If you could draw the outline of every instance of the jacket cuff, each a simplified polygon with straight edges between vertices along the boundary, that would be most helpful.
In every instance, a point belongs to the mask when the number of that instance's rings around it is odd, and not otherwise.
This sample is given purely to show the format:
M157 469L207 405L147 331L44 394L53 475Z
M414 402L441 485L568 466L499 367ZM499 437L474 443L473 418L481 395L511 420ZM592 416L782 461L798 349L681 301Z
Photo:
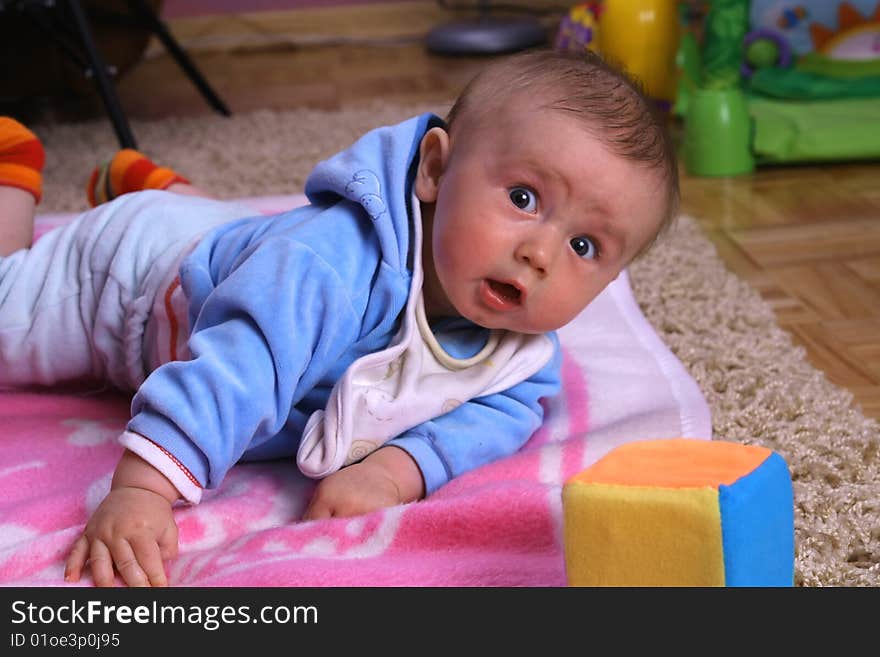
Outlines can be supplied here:
M427 438L416 434L406 434L386 442L385 445L393 445L404 450L413 458L420 469L424 480L426 497L445 484L451 479L451 475L446 465L436 452Z
M119 443L149 463L163 474L176 488L182 497L192 504L196 504L200 501L203 489L189 470L169 452L144 436L131 431L124 431L118 439Z

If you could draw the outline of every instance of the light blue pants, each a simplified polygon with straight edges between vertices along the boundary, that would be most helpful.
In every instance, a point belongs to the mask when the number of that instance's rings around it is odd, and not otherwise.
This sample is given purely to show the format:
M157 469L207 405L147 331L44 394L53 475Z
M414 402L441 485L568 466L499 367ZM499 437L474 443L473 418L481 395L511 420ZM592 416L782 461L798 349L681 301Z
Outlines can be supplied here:
M0 386L45 385L86 378L101 378L122 389L136 389L148 374L148 363L156 362L143 338L159 286L199 236L219 224L258 213L237 203L152 191L127 194L78 216L73 222L43 235L30 249L22 249L0 260Z

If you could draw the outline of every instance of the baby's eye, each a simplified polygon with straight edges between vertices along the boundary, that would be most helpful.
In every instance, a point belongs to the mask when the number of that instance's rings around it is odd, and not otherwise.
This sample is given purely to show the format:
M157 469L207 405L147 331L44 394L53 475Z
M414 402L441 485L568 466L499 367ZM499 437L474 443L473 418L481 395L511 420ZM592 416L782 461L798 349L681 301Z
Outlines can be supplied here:
M514 187L509 192L509 196L512 203L518 208L526 212L535 213L537 210L537 195L531 189L524 187Z
M583 236L579 236L570 240L570 245L577 255L583 258L592 259L598 258L599 250L596 244L590 238Z

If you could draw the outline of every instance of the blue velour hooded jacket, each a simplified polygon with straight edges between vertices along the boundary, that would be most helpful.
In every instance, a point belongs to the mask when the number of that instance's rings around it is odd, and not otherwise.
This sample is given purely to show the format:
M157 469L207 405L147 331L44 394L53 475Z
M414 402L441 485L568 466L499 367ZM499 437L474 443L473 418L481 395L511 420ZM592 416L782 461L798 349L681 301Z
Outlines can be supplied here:
M216 487L236 461L293 456L311 412L324 408L333 385L351 363L363 355L385 348L398 330L410 290L412 270L410 203L420 140L427 130L443 121L427 113L397 125L372 130L347 149L319 164L308 178L305 190L311 204L288 212L239 220L219 227L203 238L181 265L180 280L189 302L191 360L166 363L152 372L134 396L128 430L141 434L174 456L203 487ZM540 424L544 413L538 400L558 392L561 355L554 335L556 350L550 362L530 378L504 392L474 399L443 415L408 430L388 443L406 450L421 468L428 494L462 472L516 452ZM481 349L489 332L460 318L440 321L431 326L443 348L453 357L467 358Z

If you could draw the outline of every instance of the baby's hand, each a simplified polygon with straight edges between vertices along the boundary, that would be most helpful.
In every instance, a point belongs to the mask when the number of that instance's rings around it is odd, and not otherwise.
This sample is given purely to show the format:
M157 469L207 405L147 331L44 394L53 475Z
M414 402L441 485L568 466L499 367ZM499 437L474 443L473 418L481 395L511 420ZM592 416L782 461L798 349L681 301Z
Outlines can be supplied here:
M83 567L88 563L95 585L100 586L114 586L114 567L128 586L168 586L163 561L177 555L178 530L173 518L171 503L161 495L148 489L132 487L113 488L91 517L83 533L74 544L67 561L64 579L74 582L79 580Z
M360 463L356 463L335 472L321 480L303 517L304 521L330 517L348 517L363 514L377 509L395 505L401 502L398 489L394 482L380 467L364 461Z
M422 497L424 488L420 470L410 456L399 448L388 446L375 451L362 461L343 468L321 480L302 519L311 520L330 517L350 517L387 507L416 500Z
M178 499L179 493L171 482L158 470L133 452L125 450L116 467L111 484L111 491L92 515L83 533L73 545L65 570L65 580L75 582L79 580L83 567L89 564L95 585L100 586L114 586L114 566L128 586L167 586L167 580L162 560L176 557L178 547L178 530L172 515L172 504Z
M83 567L88 563L95 585L100 586L114 586L114 567L128 586L168 586L163 560L177 556L178 530L172 514L171 504L162 495L147 489L132 487L113 488L91 517L83 533L74 544L66 564L65 580L75 582L79 580Z

